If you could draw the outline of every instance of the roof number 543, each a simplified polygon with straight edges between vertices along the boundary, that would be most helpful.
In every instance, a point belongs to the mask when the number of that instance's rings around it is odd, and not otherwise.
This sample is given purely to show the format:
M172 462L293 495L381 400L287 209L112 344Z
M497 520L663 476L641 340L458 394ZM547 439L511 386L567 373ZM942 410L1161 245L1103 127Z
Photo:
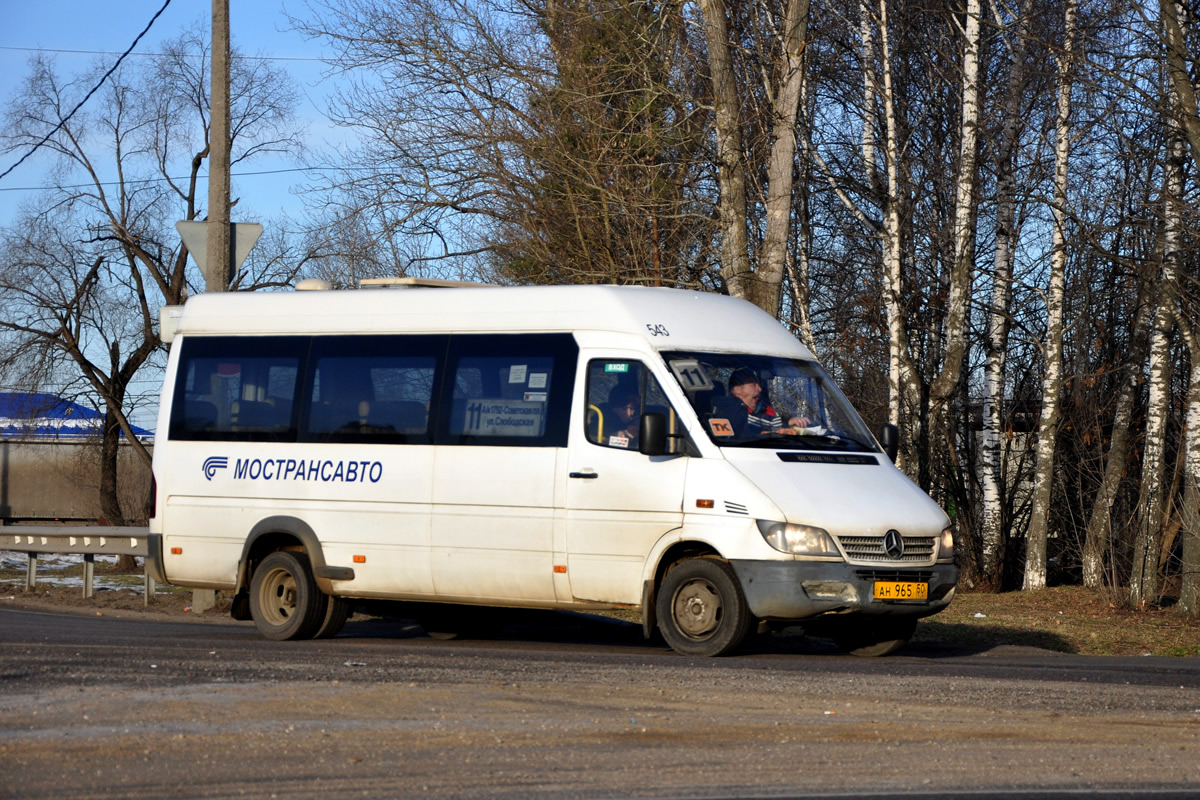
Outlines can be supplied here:
M659 324L647 323L646 326L652 336L668 336L670 335L665 325Z

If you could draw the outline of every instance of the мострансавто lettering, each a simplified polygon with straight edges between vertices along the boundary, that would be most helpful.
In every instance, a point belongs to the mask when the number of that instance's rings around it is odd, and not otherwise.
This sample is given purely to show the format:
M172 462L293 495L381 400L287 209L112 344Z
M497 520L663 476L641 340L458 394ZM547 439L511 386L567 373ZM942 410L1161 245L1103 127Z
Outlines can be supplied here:
M339 461L316 459L311 460L297 459L240 459L234 464L234 480L279 480L360 483L366 482L377 483L382 478L383 466L379 461Z

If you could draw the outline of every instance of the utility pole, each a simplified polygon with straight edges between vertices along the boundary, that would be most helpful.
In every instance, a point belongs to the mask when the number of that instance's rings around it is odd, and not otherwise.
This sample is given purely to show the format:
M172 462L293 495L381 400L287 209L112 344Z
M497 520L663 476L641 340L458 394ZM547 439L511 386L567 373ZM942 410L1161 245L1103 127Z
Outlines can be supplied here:
M224 292L229 290L234 275L263 232L263 226L257 223L243 223L231 224L230 219L230 39L229 0L211 0L212 14L209 148L209 188L207 221L184 220L175 223L181 238L204 276L206 292Z
M208 222L206 232L206 262L202 267L205 277L205 292L226 292L231 281L230 171L229 167L230 153L230 33L228 0L212 0L210 113ZM195 589L192 595L192 611L201 613L215 607L223 598L213 589Z
M205 286L206 292L223 292L228 290L231 280L230 259L231 247L230 212L230 32L228 0L212 0L210 118L209 147L209 186Z

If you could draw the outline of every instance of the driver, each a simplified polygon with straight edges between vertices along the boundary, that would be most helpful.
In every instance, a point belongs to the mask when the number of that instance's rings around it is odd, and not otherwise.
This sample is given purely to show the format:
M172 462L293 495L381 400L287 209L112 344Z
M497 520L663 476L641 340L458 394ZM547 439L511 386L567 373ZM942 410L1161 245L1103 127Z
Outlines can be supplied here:
M640 399L638 391L629 387L619 386L614 388L609 398L610 412L617 428L608 436L608 446L637 449L640 421Z
M747 368L742 368L735 371L729 378L729 393L745 405L748 413L747 422L747 432L763 434L782 431L785 427L784 420L769 403L761 385L753 371ZM808 416L793 416L788 419L786 426L792 428L807 427L812 422Z

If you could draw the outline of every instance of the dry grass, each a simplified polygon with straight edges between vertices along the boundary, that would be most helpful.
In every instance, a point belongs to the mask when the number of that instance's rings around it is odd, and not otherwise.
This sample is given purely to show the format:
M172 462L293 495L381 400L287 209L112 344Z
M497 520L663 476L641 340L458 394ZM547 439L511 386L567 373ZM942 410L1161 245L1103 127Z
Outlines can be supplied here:
M1122 608L1115 597L1100 591L1072 586L1050 588L1034 592L1011 592L999 594L959 592L947 610L920 623L915 639L961 645L986 647L1004 644L1033 646L1063 652L1087 655L1119 655L1200 656L1200 618L1185 616L1170 608L1136 611Z

